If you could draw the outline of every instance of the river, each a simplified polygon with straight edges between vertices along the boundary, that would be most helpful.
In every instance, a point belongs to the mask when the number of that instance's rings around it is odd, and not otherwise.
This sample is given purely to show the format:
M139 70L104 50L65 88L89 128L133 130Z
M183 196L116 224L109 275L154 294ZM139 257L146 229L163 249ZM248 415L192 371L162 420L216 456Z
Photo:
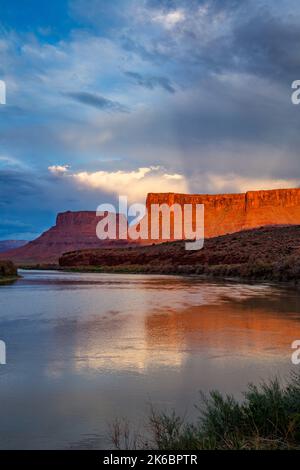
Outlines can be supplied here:
M300 298L297 290L265 284L244 284L228 282L210 282L195 278L166 276L68 273L49 271L22 271L22 278L12 285L0 287L0 339L6 342L7 364L0 366L0 449L34 449L109 448L108 428L117 416L127 418L134 427L143 428L150 404L160 409L175 409L189 419L195 418L194 404L199 401L199 389L205 392L215 389L240 397L247 384L278 375L284 380L293 368L291 358L293 341L300 338Z

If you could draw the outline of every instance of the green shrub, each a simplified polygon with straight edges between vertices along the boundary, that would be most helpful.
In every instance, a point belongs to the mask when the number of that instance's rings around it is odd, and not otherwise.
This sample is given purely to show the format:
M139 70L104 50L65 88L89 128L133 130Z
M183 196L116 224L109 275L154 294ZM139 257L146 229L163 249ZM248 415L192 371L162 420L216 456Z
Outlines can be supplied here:
M140 436L134 442L141 442L140 447L162 450L192 450L229 449L233 450L242 449L300 449L300 375L293 374L286 386L282 387L277 379L259 386L249 385L242 402L238 402L232 395L225 396L214 390L207 396L201 393L200 404L196 406L198 417L196 424L187 423L174 412L167 414L151 410L149 422L150 437ZM115 445L120 449L120 439L117 444L114 439Z

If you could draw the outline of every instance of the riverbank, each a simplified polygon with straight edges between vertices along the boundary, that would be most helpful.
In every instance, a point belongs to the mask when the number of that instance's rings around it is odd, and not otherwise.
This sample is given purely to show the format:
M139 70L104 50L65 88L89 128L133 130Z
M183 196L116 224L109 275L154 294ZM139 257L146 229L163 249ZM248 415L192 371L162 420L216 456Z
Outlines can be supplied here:
M0 285L11 283L15 281L19 278L18 272L16 267L12 262L7 260L8 261L0 261Z
M3 285L10 284L16 281L21 277L19 276L13 276L9 277L0 277L0 285Z
M205 240L204 248L199 251L186 251L184 242L179 241L150 246L115 249L82 250L64 254L59 261L61 269L76 272L127 273L152 274L192 275L215 278L259 281L282 282L298 285L300 278L300 226L276 226L244 231L232 234Z

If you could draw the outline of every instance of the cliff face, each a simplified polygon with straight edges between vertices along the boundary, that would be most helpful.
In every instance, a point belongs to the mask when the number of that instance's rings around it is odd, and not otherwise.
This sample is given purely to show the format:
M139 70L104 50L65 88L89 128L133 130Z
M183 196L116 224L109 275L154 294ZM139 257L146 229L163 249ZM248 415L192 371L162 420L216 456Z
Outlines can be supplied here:
M170 206L174 204L178 204L182 206L185 204L204 204L205 208L205 237L207 238L237 232L242 230L254 228L267 225L273 225L300 224L300 189L283 189L281 190L259 191L249 192L242 194L202 195L187 195L183 194L161 193L160 194L150 193L147 198L147 203L148 211L152 204L166 204Z
M287 190L280 190L249 192L245 194L199 195L172 194L168 193L148 194L147 203L148 210L154 204L166 204L170 206L176 203L181 205L188 204L205 204L205 237L209 238L217 236L268 225L295 225L300 224L300 189L289 189ZM130 242L120 240L100 241L96 236L96 227L100 219L95 212L67 212L57 215L56 225L35 240L20 248L12 250L0 255L0 259L8 258L20 264L57 263L59 258L63 253L87 249L127 246ZM150 240L146 243L157 243L163 240Z
M89 211L82 211L80 212L69 212L58 214L56 221L56 225L45 232L35 240L20 248L8 251L0 255L0 259L8 258L19 264L57 263L60 256L64 253L77 250L108 247L115 244L118 246L127 245L127 241L119 241L115 240L109 241L102 241L97 238L96 233L96 227L101 219L97 217L95 212Z

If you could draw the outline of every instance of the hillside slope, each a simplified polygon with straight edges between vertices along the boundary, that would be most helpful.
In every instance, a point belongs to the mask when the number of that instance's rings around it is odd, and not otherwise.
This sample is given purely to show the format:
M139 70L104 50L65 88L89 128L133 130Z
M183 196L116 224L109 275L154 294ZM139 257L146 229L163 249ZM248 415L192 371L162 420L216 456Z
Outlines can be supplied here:
M186 251L182 241L165 243L153 246L118 249L86 250L64 254L60 259L60 266L64 268L72 268L105 271L116 271L171 274L193 274L226 277L240 277L250 279L258 279L299 282L300 277L300 226L263 227L213 238L206 240L203 250L197 251Z

